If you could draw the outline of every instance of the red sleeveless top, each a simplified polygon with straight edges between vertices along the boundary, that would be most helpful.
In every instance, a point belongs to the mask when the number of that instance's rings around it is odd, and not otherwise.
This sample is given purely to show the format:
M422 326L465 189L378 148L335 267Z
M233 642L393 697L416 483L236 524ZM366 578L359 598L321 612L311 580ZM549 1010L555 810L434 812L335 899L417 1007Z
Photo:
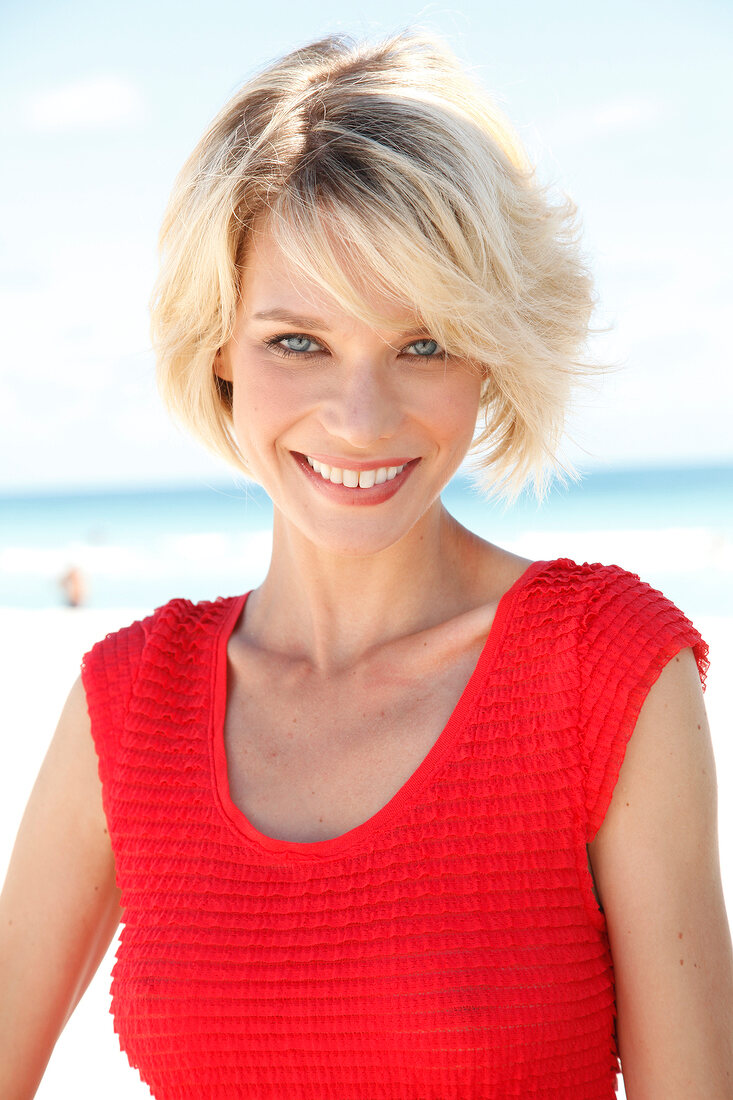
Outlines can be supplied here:
M265 837L230 800L223 736L227 641L242 611L245 596L197 605L179 599L98 643L85 658L83 671L124 916L112 981L112 1010L122 1048L157 1100L281 1100L507 1100L513 1098L611 1100L616 1080L613 973L604 919L594 897L585 848L603 820L643 698L667 661L683 647L693 646L703 676L707 649L691 623L663 596L618 567L535 562L503 597L478 664L449 722L417 770L386 806L366 822L337 838L308 844Z

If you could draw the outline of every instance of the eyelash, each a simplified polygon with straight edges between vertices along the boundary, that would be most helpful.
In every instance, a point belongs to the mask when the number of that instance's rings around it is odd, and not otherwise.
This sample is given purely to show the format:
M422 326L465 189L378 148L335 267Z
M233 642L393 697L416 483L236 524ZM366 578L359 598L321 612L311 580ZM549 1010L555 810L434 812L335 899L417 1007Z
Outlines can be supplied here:
M316 344L320 342L304 333L291 332L272 337L266 341L266 346L282 356L287 357L310 358L324 353L324 349L306 352L298 351L282 346L281 341L295 337L304 338ZM438 348L436 352L429 355L422 355L416 354L408 357L418 360L431 361L438 358L443 360L448 357L446 352L435 341ZM420 338L405 346L410 347L417 343L424 342L431 342L433 338Z

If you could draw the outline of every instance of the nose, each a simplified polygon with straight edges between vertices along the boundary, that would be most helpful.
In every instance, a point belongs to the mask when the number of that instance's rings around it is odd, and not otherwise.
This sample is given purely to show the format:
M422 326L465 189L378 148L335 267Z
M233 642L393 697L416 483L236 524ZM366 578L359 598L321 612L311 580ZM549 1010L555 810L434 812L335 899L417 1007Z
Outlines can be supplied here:
M332 436L337 437L355 449L367 450L380 440L390 438L400 425L403 415L395 385L390 381L387 366L372 359L365 358L341 364L334 368L333 384L330 392L322 407L321 416L324 427Z

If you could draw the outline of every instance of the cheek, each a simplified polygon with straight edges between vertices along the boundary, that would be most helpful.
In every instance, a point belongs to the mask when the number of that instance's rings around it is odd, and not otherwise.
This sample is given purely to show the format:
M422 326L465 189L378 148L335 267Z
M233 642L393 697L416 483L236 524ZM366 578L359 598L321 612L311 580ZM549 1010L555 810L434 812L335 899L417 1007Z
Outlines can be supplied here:
M265 393L258 386L249 384L235 375L233 394L232 411L234 434L240 450L248 463L262 447L262 440L268 431L268 413Z
M268 369L256 364L247 364L247 369L235 372L232 412L235 436L242 451L264 455L271 451L279 438L302 417L303 411L307 406L301 385L291 379L284 380L277 370Z
M432 410L436 432L440 434L446 443L453 442L456 448L468 447L472 441L479 413L481 390L480 381L472 376L461 380L456 384L446 388L444 392L436 394Z
M245 429L249 426L254 427L259 421L265 421L274 410L270 408L272 401L272 391L267 385L262 372L248 364L245 370L241 366L234 372L233 387L233 413L235 425Z

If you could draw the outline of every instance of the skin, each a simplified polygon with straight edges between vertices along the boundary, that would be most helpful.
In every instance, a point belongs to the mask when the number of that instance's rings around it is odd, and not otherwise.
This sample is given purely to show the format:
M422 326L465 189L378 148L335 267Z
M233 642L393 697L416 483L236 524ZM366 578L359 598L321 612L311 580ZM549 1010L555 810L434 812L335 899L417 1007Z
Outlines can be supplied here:
M216 372L233 383L235 427L240 449L274 502L273 556L268 575L252 596L229 645L231 679L226 732L232 796L261 830L287 839L312 840L337 835L375 813L415 769L446 722L478 657L500 597L528 565L458 526L442 507L439 495L471 443L480 387L472 365L441 357L420 362L414 342L431 339L405 312L394 311L389 331L374 331L304 283L262 228L243 274L242 299L232 338L217 356ZM714 763L694 659L686 650L668 664L644 703L606 819L590 846L593 874L608 921L618 991L618 1036L629 1100L723 1100L731 1097L733 966L718 867ZM24 816L0 905L0 1093L7 1100L32 1098L57 1037L101 958L121 916L83 690L74 686ZM393 496L375 505L359 505L319 487L296 455L322 455L368 467L395 458L418 460ZM256 313L275 309L319 319L317 327L255 318ZM278 345L318 352L312 357L284 356L273 346ZM284 733L282 717L295 709L302 721ZM390 728L384 712L399 716Z
M105 953L120 920L119 896L114 879L114 863L107 831L85 697L80 681L71 691L23 816L0 901L0 1095L5 1100L25 1100L34 1096L55 1043Z
M696 665L690 649L669 661L644 703L626 754L610 808L590 848L594 877L607 920L616 978L618 1040L628 1100L722 1100L733 1096L733 958L719 872L715 763Z

